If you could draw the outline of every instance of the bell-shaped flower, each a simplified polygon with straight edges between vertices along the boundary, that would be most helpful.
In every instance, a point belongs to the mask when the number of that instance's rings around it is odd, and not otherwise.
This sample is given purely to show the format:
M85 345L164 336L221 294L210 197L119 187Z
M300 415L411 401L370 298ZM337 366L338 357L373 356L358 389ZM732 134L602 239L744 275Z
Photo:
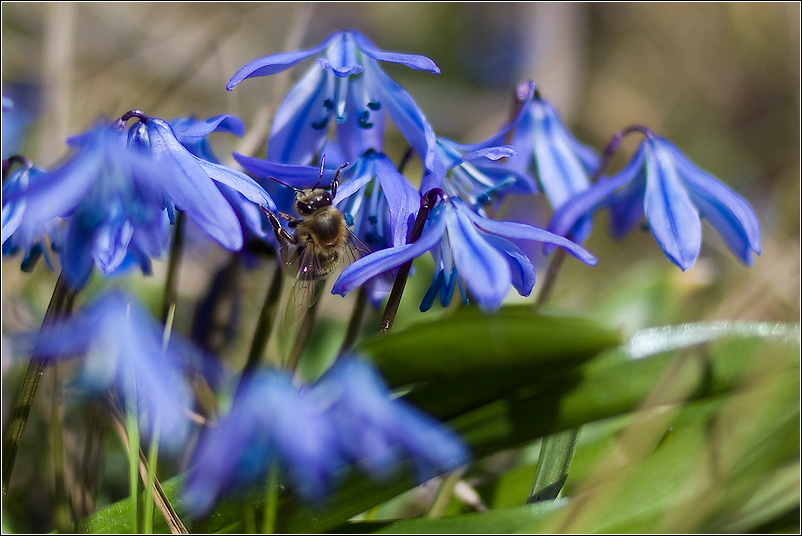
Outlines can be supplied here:
M193 422L190 418L194 403L193 393L187 378L188 374L202 375L214 385L219 379L220 369L214 362L174 334L166 344L163 339L163 327L131 296L120 291L110 291L101 295L71 317L43 328L36 340L32 355L34 359L51 362L80 357L81 365L77 378L72 382L70 391L80 396L102 396L110 391L127 402L122 407L131 407L134 400L140 428L150 435L157 429L160 443L169 450L183 447Z
M412 68L439 74L439 69L430 59L423 56L381 51L361 34L351 29L335 33L320 45L305 51L276 54L252 61L235 73L227 85L228 91L247 78L270 75L285 70L310 57L317 56L317 64L311 66L281 104L275 116L268 144L268 160L279 163L308 165L325 142L328 123L332 118L342 131L337 136L355 140L361 137L358 133L364 131L365 138L358 143L360 149L345 155L350 157L369 148L381 151L380 143L385 111L398 129L421 158L426 169L431 170L434 165L435 135L424 114L406 91L383 72L378 63L382 61L402 64Z
M455 283L462 283L482 310L494 311L500 307L511 285L522 295L527 296L534 286L535 270L530 260L508 239L528 239L559 246L589 265L595 265L596 259L583 248L564 238L535 227L519 223L494 221L475 212L460 198L442 196L431 209L419 240L412 243L375 252L358 260L345 269L335 283L332 292L343 295L357 288L370 279L395 268L431 250L437 263L433 283L421 306L424 310L430 306L436 294L440 292L442 305L450 303Z
M600 159L592 149L576 140L562 123L554 106L542 97L538 91L533 91L522 105L524 113L514 131L511 144L517 151L517 155L508 159L506 165L515 170L532 176L536 181L538 189L545 194L552 208L558 209L567 201L590 187L590 179L599 167ZM590 231L591 219L588 217L578 221L572 232L572 238L579 242L584 241Z
M21 269L26 272L31 271L40 257L44 257L48 267L52 268L52 262L48 253L47 239L53 240L61 233L56 219L44 223L38 228L29 228L27 233L17 232L28 208L28 199L23 195L19 197L13 194L23 194L30 186L46 178L48 172L27 162L25 166L12 172L4 183L2 189L4 201L2 207L2 255L7 256L13 256L22 250L23 254ZM11 196L14 200L6 201Z
M205 232L226 249L235 251L243 247L243 233L240 221L235 210L216 184L226 185L237 191L250 201L271 210L276 211L275 203L260 185L243 173L197 156L184 147L169 124L164 120L139 114L133 116L139 119L128 131L128 143L149 156L157 164L171 171L171 179L163 183L161 187L170 219L174 222L174 208L183 211ZM198 130L203 133L205 127L214 125L213 121L205 125L199 125Z
M753 264L752 252L760 254L760 232L758 220L749 204L717 179L698 168L672 144L664 138L649 134L627 166L617 174L594 185L588 190L572 198L554 214L548 229L558 234L569 232L578 221L591 215L596 210L605 206L611 209L611 234L617 238L623 237L645 216L652 234L669 260L683 270L691 268L699 255L701 246L701 218L705 219L717 230L732 253L746 265Z
M360 465L368 475L381 481L393 475L408 460L415 468L418 481L423 481L468 463L470 456L466 448L457 436L431 418L400 399L393 398L377 370L362 359L347 356L341 358L312 387L310 394L319 399L329 420L333 424L343 457L349 461Z
M337 442L332 424L320 410L320 405L292 383L289 373L272 370L259 372L244 381L233 401L230 412L202 435L192 459L192 465L184 492L182 502L193 515L202 515L208 512L220 495L264 483L266 473L272 463L277 463L282 470L290 475L300 495L310 501L320 500L330 488L336 470L344 464L338 453Z
M214 154L207 136L213 132L226 132L241 137L245 132L245 125L240 119L232 115L225 114L202 121L197 120L193 117L182 117L169 122L179 142L192 154L211 163L221 164ZM231 205L240 220L242 228L250 231L260 239L266 239L269 235L270 225L264 213L258 205L249 200L241 193L235 189L221 182L215 183Z
M62 267L71 285L80 289L86 282L95 263L107 275L119 268L128 257L135 257L146 274L150 272L150 257L160 256L169 242L166 219L163 214L164 202L157 185L172 179L168 171L155 165L149 157L134 149L126 149L124 134L103 121L86 133L67 140L78 149L55 170L42 176L24 188L3 194L3 207L23 203L26 208L17 221L14 233L22 243L28 243L56 218L66 218L69 222L59 245Z

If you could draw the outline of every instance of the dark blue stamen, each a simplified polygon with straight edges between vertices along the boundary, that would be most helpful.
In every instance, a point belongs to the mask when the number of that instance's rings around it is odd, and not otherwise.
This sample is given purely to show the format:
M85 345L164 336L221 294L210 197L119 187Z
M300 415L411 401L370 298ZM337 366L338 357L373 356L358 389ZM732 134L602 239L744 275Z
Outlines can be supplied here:
M314 123L312 123L311 127L317 130L321 130L325 128L327 126L329 119L328 117L324 117L321 121Z

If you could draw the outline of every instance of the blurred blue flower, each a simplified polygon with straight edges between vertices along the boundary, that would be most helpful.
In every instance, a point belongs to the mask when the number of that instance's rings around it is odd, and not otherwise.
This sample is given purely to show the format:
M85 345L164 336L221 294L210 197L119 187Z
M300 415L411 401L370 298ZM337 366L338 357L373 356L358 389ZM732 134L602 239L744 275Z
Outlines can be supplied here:
M553 105L541 97L540 93L536 91L522 103L524 113L514 132L511 143L517 151L517 156L512 156L505 164L518 172L528 174L535 178L539 189L545 194L551 206L556 210L572 197L590 188L590 179L599 167L600 159L593 150L577 141L562 123ZM579 220L573 228L571 237L578 242L584 241L590 231L591 220L589 216ZM523 85L518 92L523 93Z
M353 30L346 30L335 33L320 45L305 51L275 54L250 62L234 74L227 85L229 91L240 82L248 78L278 73L310 57L318 55L317 64L310 68L282 102L274 119L268 145L268 160L287 164L309 164L325 142L328 122L333 118L337 126L339 138L347 139L357 147L345 146L346 157L352 158L370 148L380 151L385 111L423 161L425 169L432 170L434 165L435 135L425 116L408 93L382 71L377 61L397 62L412 68L439 74L439 69L430 59L423 56L381 51L360 33Z
M334 429L329 420L320 410L319 404L293 385L290 374L285 372L270 370L258 372L253 376L245 379L234 400L230 412L202 435L195 451L182 502L193 515L202 515L209 511L219 496L255 484L263 483L270 464L274 461L292 476L297 490L306 500L320 500L331 486L336 469L344 463L338 456Z
M383 480L393 475L405 461L410 461L415 468L419 483L468 463L470 456L465 446L454 434L431 418L400 399L393 398L377 370L362 359L347 356L339 359L315 384L309 392L323 404L323 410L334 427L342 454L348 461L359 464L372 478Z
M227 132L241 137L245 132L244 123L238 118L232 115L226 114L200 121L192 117L184 117L168 122L179 142L191 153L199 158L215 164L221 164L213 152L207 137L213 132ZM248 230L261 239L269 238L270 225L263 211L254 203L237 190L221 182L215 182L217 186L229 202L240 220L242 228Z
M4 201L2 208L2 255L11 257L21 250L23 254L21 269L26 272L31 271L40 257L44 256L47 265L52 269L52 263L48 253L49 247L45 240L57 241L60 234L58 223L55 219L43 223L40 227L27 228L27 232L17 232L28 208L28 203L23 193L31 186L46 178L47 172L26 162L26 166L13 171L4 183L2 189ZM13 201L5 201L9 196Z
M577 195L556 211L549 226L550 231L560 234L570 231L580 219L588 217L597 209L607 206L611 211L611 234L617 238L623 237L645 216L654 237L669 260L683 270L691 268L699 255L701 244L701 217L706 219L719 233L732 253L748 266L753 263L752 252L760 254L760 232L758 220L748 203L715 178L698 168L667 140L650 134L641 144L636 154L623 170L609 179L600 181L589 190Z
M164 199L170 220L174 223L174 208L185 212L194 223L226 249L235 251L243 247L243 233L240 220L231 204L216 185L223 184L237 191L250 201L273 211L277 209L272 199L260 185L243 173L197 156L183 146L168 123L162 119L137 115L138 121L129 128L128 135L129 146L136 148L152 158L155 163L170 171L170 178L161 184ZM203 133L229 119L214 118L208 122L199 124L193 129L183 129L184 137L202 138Z
M37 176L36 182L30 182L26 188L3 193L3 210L14 204L24 205L25 209L16 221L14 232L22 243L28 244L56 217L70 220L58 247L63 269L71 285L78 290L85 284L95 263L107 275L122 267L126 257L136 259L145 274L150 272L150 257L160 256L169 242L169 235L166 231L167 221L163 214L164 201L157 185L170 180L169 172L157 166L146 156L135 150L126 150L124 134L102 121L86 133L67 141L78 149L53 172Z
M124 399L135 396L140 429L151 435L157 426L159 441L165 448L176 449L184 446L191 424L189 413L195 403L192 391L185 374L201 374L214 385L218 382L220 371L216 364L197 350L174 335L165 346L163 339L163 327L131 296L120 291L110 291L103 294L71 317L44 328L36 340L33 357L39 360L52 361L81 357L82 365L79 375L72 385L74 391L85 396L102 395L111 390Z
M464 285L483 310L495 310L499 308L511 285L522 295L527 296L534 286L535 270L530 260L509 239L529 239L560 246L587 264L594 265L597 260L585 250L569 240L535 227L519 223L494 221L477 214L460 198L443 196L431 209L421 236L413 243L381 250L356 261L344 270L334 285L332 292L343 295L357 288L372 278L394 268L431 250L436 262L435 275L431 286L421 305L421 310L428 310L438 292L443 306L450 303L455 284Z

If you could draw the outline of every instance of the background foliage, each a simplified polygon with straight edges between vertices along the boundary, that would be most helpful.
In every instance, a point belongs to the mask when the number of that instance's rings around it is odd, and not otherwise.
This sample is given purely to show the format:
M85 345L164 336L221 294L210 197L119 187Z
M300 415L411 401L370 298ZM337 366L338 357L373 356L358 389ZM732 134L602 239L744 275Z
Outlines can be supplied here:
M665 260L649 233L634 233L619 243L606 236L606 214L601 214L586 245L601 261L595 268L566 262L549 310L568 311L598 320L625 339L638 330L668 324L725 320L800 321L800 48L800 7L794 3L639 4L327 3L2 3L2 75L3 91L31 115L18 150L43 167L53 166L65 153L64 138L88 127L98 115L113 117L135 107L157 117L238 115L249 129L244 139L213 138L218 156L236 151L263 158L269 121L298 70L249 82L228 93L224 85L238 67L259 56L314 45L338 28L354 27L383 49L429 55L442 69L440 77L404 69L386 68L417 101L438 134L463 142L480 141L494 132L508 117L512 90L516 83L532 78L580 139L601 150L613 133L632 123L641 123L674 142L695 163L722 179L751 203L761 223L763 254L747 269L730 256L717 235L708 231L696 266L684 274ZM780 499L798 486L798 425L798 385L783 383L784 374L798 374L798 364L774 343L758 343L755 358L753 380L735 390L739 396L687 404L670 416L675 428L686 422L688 432L661 451L668 461L685 460L668 491L644 493L668 465L633 446L640 471L612 476L602 472L614 438L626 442L633 419L659 442L669 422L658 412L600 421L585 427L566 493L587 492L587 513L571 523L522 505L531 482L538 443L514 444L475 467L470 477L494 516L481 518L502 530L633 531L745 530L762 527L758 518L775 499L781 515L789 509ZM53 493L45 439L51 381L45 381L17 463L11 499L4 504L4 529L46 531L53 529ZM681 471L698 472L705 441L740 421L775 423L780 430L750 430L735 449L760 446L759 436L772 435L762 462L742 461L747 452L733 452L724 480L704 483L731 494L702 504L699 519L679 515L683 506L706 496L692 481L680 482ZM32 274L19 273L17 259L3 260L2 288L3 332L37 329L57 275L40 264ZM176 330L188 333L194 306L225 257L221 250L196 250L182 267ZM262 270L244 273L242 325L223 358L234 368L241 366L268 281ZM409 284L394 330L437 317L443 311L416 312L431 275L423 263ZM126 497L124 452L110 439L98 507ZM321 303L320 346L340 344L326 335L340 332L351 299L329 296ZM429 490L423 488L398 497L378 510L377 518L399 518L424 510ZM134 277L128 284L145 299L157 305L165 270L157 264L153 278ZM499 216L514 220L537 206L543 224L551 214L539 199L518 199L502 207ZM21 372L9 363L3 338L3 419ZM397 531L468 530L482 525L399 525ZM714 356L737 354L743 340L709 349ZM636 147L630 140L612 163L618 169ZM80 436L66 434L65 449L77 456ZM386 151L398 160L404 149L399 135ZM322 366L308 359L305 371L312 377ZM66 421L80 427L84 418L67 413ZM449 514L471 509L454 501ZM619 518L600 515L627 506ZM797 453L796 465L785 466L787 454ZM414 179L419 170L412 165L407 175Z

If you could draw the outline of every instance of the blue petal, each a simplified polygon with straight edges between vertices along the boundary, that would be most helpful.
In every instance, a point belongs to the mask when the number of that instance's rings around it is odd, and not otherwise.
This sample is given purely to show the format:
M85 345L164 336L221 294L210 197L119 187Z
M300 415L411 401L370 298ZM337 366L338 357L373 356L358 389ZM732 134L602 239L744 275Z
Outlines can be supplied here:
M440 74L440 70L432 60L424 56L412 54L406 54L382 51L377 48L363 35L357 31L351 30L350 32L360 50L366 55L376 60L403 64L414 69L429 71L435 74Z
M290 164L309 164L324 142L327 130L325 126L332 111L324 107L324 101L334 99L334 88L333 77L317 66L312 66L290 91L280 105L273 120L268 143L268 160Z
M391 227L393 238L393 245L401 245L406 244L409 233L420 206L420 197L416 190L409 184L404 176L400 174L394 164L385 155L377 155L375 162L376 174L387 202L391 218Z
M521 223L513 222L503 222L481 217L477 214L466 211L467 215L471 218L476 226L489 233L508 238L533 240L561 247L573 256L591 266L597 263L596 258L586 250L572 241L551 232Z
M436 136L428 121L413 99L404 89L385 74L374 60L364 57L366 83L371 87L373 92L378 96L377 100L387 111L395 125L422 160L426 170L433 172L435 165Z
M371 110L368 105L372 105L364 77L357 77L349 81L345 112L346 120L336 124L336 135L338 142L344 153L345 160L352 161L370 149L381 152L383 144L384 129L386 113L383 109Z
M747 202L718 180L697 168L670 143L664 143L674 155L680 175L688 187L692 199L699 209L702 215L720 234L732 252L747 265L752 265L751 250L760 255L760 230L758 221L753 211Z
M645 154L646 178L646 188L644 200L644 212L650 226L652 233L669 260L683 270L691 268L699 254L701 243L701 224L698 211L691 201L674 164L673 154L654 140L647 140L643 142L647 147Z
M483 237L494 247L506 255L511 270L513 287L523 296L528 296L531 292L535 283L535 269L531 261L521 249L513 243L496 235L490 234L483 234Z
M317 185L324 188L329 186L336 175L336 169L325 168L321 178L320 168L316 166L311 166L277 163L272 161L259 159L233 153L234 159L249 172L266 179L273 177L291 186L299 188L309 188Z
M231 78L226 87L229 92L239 83L248 78L261 76L265 76L283 71L308 58L324 50L332 39L337 36L336 34L317 47L303 51L281 53L261 58L253 61L240 68Z
M646 181L645 169L641 168L633 180L619 191L614 193L609 199L610 213L610 235L617 239L622 238L631 231L634 226L644 218L644 205L643 201L645 193Z
M452 203L453 209L447 210L445 218L455 266L470 292L482 310L495 310L502 304L511 284L511 275L509 267L503 256L482 237L467 214L468 210L460 210Z
M203 138L214 132L226 132L234 134L240 137L245 134L245 125L240 119L233 115L225 114L200 121L196 121L189 118L182 118L168 122L178 138L184 137L189 138Z
M318 63L322 68L331 72L338 78L346 78L351 75L355 75L361 73L364 69L358 60L356 45L349 31L335 33L330 40L330 43L326 50L324 57L318 58Z
M237 251L242 248L242 228L234 210L220 191L209 179L209 172L214 171L218 178L226 174L219 172L222 167L200 159L191 153L178 141L167 123L159 119L150 118L147 123L148 133L155 160L175 170L175 175L172 181L166 182L163 186L176 208L187 213L198 226L225 248L232 251Z
M346 268L339 276L332 289L333 294L344 295L359 287L372 278L397 267L404 263L417 257L429 250L440 240L445 229L445 222L441 217L431 220L419 239L415 243L379 250L357 260Z

